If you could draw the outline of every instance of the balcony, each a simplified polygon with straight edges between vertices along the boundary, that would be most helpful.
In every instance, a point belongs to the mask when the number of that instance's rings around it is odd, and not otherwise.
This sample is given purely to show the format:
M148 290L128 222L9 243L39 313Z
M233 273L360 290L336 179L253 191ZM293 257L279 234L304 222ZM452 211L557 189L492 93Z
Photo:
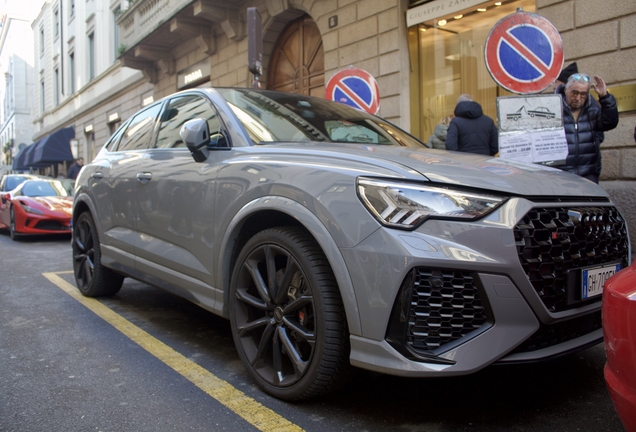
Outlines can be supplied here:
M120 32L120 58L123 66L141 70L148 81L152 83L157 83L159 69L168 76L176 73L175 67L176 59L198 48L202 49L206 54L211 55L216 52L215 34L221 31L225 33L228 39L239 40L245 36L245 5L248 0L137 0L130 2L130 7L120 15L117 21Z

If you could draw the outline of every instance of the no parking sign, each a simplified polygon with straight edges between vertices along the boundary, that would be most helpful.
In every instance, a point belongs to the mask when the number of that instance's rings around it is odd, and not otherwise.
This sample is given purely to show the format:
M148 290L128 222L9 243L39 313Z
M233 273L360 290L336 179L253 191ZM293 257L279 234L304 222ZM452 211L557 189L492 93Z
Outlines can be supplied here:
M328 82L326 88L326 99L346 104L360 110L375 114L379 111L380 103L379 90L378 85L374 77L369 73L363 70L355 68L347 68L336 73Z
M491 31L486 41L485 48L485 55L486 65L492 77L499 85L512 92L520 94L539 93L551 85L557 78L562 68L564 57L563 53L562 40L558 31L549 21L540 15L524 12L520 12L506 16L496 24Z

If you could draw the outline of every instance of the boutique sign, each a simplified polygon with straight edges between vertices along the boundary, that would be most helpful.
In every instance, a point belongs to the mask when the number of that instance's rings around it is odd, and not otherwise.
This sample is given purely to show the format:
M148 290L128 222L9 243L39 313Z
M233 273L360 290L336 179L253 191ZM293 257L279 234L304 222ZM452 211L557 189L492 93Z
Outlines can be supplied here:
M177 82L179 90L180 89L209 80L211 68L210 65L210 60L206 59L194 65L189 67L178 73Z
M407 16L407 25L408 27L419 24L423 22L458 12L465 9L474 7L484 3L484 0L434 0L408 10L406 14Z

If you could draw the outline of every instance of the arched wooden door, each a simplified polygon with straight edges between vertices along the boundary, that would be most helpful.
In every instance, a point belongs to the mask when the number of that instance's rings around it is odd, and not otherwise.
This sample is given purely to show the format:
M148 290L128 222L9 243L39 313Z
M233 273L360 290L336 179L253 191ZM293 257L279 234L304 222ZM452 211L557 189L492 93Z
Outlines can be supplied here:
M273 51L268 72L268 89L315 96L324 97L324 52L321 35L317 26L309 16L305 15L291 22L281 34L277 41Z

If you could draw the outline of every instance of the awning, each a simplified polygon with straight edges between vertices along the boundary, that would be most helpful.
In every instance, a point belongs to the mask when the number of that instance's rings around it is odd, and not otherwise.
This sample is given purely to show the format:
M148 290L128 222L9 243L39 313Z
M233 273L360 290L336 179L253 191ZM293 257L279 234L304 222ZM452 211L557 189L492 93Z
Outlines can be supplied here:
M13 162L12 169L17 171L26 170L33 168L42 168L50 165L67 161L73 161L73 158L70 146L70 139L74 138L74 127L68 127L56 131L48 135L37 142L26 147L19 151Z
M28 167L24 167L24 156L26 149L27 151L28 146L25 146L18 152L13 161L12 168L13 170L17 171L28 170Z
M70 146L70 141L75 136L73 127L68 127L56 131L40 140L35 146L33 153L33 158L30 162L34 165L41 166L46 166L67 161L73 161L73 158Z
M38 165L33 162L33 155L37 142L22 149L18 154L14 160L12 167L13 170L19 171L30 170L31 168L35 168L47 166L48 165Z

